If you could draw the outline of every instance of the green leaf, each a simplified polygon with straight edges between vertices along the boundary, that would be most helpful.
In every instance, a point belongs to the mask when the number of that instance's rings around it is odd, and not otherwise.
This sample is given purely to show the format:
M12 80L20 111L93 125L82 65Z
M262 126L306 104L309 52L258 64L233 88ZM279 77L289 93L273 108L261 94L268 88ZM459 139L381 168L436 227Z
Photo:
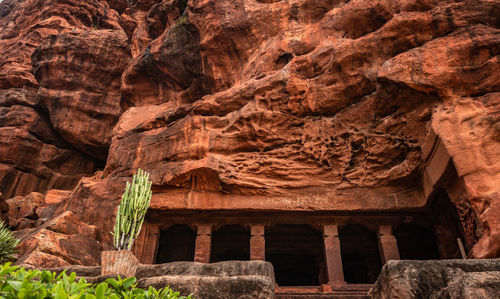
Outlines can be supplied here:
M12 288L14 290L17 292L21 289L22 283L23 282L17 281L7 281L7 282Z
M6 262L1 268L0 272L0 276L2 277L8 274L14 272L17 268L18 270L18 266L10 266L11 263L10 262Z
M74 282L76 278L76 273L74 272L72 272L69 277L69 281L72 282Z
M120 285L116 279L112 278L107 278L105 282L106 282L112 286L115 290L119 290L120 289Z
M97 285L95 293L96 299L104 299L105 293L107 288L107 284L105 283L101 283Z
M42 282L48 283L46 282L52 282L54 279L54 274L52 272L45 270L43 270L40 275Z
M123 288L126 289L130 288L137 280L134 276L128 278L123 281Z
M61 284L59 284L56 286L55 293L55 299L67 299L68 296ZM66 275L62 277L67 277Z

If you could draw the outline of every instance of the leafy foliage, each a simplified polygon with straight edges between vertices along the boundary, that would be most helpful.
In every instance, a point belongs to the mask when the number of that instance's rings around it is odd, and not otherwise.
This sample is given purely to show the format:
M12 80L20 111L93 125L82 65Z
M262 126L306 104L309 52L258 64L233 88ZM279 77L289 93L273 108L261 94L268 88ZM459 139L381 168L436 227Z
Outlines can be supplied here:
M179 295L179 292L175 292L168 287L163 289L157 289L150 287L146 290L136 287L136 277L130 277L122 280L118 275L118 279L109 278L104 282L92 285L86 282L84 278L78 280L74 272L68 276L65 272L58 274L45 270L28 270L7 264L0 266L0 298L12 299L16 298L25 299L42 299L46 298L65 299L102 299L106 298L115 299L127 299L131 298L142 299L192 299L191 295L187 297Z
M15 238L10 230L6 226L3 221L0 220L0 263L4 263L14 259L14 255L16 252L16 248L19 243L19 240Z
M138 169L137 173L133 175L132 184L127 182L126 188L119 206L115 222L114 233L114 245L117 250L121 250L126 249L130 250L134 241L138 236L143 223L146 212L150 205L150 201L152 194L151 187L152 183L149 179L149 173L142 170Z

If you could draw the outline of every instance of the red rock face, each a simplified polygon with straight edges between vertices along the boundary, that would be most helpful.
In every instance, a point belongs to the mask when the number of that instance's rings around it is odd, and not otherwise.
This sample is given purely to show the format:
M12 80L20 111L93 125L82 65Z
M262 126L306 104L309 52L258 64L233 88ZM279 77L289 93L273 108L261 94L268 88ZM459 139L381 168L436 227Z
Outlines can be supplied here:
M113 125L121 114L120 101L120 75L130 59L130 51L126 37L118 23L118 13L100 1L25 1L4 1L1 5L1 15L0 52L3 59L0 65L0 115L2 126L0 136L0 188L6 198L16 195L25 195L32 191L44 192L50 189L66 189L74 187L81 177L92 173L104 163Z
M89 155L101 160L105 160L111 137L111 129L121 113L119 88L121 73L130 60L130 51L125 34L119 30L96 30L83 32L76 34L62 34L54 36L37 48L32 57L33 71L40 85L38 94L42 106L47 110L54 128L64 140ZM78 119L78 125L74 124Z
M38 228L30 231L22 231L16 232L16 236L22 240L19 246L20 254L18 263L33 266L58 267L72 265L97 265L100 261L100 252L101 248L95 238L96 227L87 225L78 220L72 212L66 212Z
M475 257L500 256L500 190L497 183L500 178L499 96L500 86L500 5L495 1L439 1L427 0L331 1L305 0L273 1L225 0L194 0L80 1L4 0L0 6L0 191L5 199L53 189L75 190L61 202L61 210L71 210L81 220L99 227L98 241L110 241L109 229L126 179L140 167L150 172L154 184L153 207L157 209L229 209L357 211L394 211L423 207L427 199L422 191L423 147L432 131L442 140L466 189L471 204L486 229L471 253Z

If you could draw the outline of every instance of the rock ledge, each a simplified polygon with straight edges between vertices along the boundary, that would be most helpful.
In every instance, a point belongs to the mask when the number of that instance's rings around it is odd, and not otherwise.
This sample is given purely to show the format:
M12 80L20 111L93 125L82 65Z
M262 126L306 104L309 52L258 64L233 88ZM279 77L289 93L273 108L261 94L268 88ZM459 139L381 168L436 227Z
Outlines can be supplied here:
M500 259L486 259L484 260L442 260L412 261L406 260L396 261L392 260L386 263L381 272L375 285L370 292L371 298L457 298L465 299L480 298L497 298L500 293Z

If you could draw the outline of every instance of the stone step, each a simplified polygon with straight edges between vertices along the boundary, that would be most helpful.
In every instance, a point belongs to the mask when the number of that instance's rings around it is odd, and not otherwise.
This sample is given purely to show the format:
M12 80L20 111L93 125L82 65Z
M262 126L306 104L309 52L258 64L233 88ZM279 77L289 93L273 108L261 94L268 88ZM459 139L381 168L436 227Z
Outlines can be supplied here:
M368 299L371 297L366 294L337 294L333 293L319 294L311 293L313 294L278 294L276 295L276 299Z
M278 287L276 290L276 299L313 299L317 298L324 299L366 299L370 298L368 295L369 290L373 285L345 285L340 287L328 290L323 290L318 287Z

